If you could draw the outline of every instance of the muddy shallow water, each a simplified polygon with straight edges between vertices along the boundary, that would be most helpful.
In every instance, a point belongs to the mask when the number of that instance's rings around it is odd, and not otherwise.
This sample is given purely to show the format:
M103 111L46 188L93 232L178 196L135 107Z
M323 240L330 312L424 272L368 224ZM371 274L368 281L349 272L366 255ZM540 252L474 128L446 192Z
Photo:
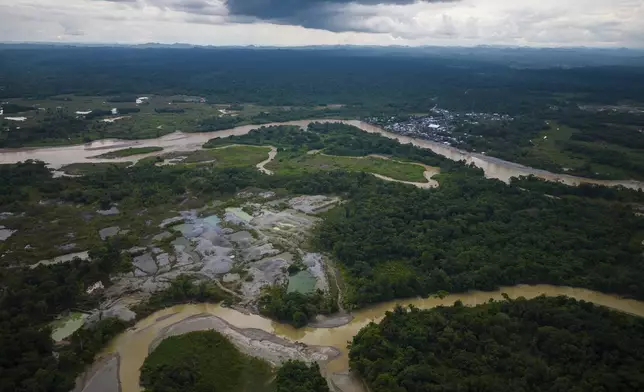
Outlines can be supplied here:
M192 151L200 149L205 142L213 138L247 134L261 125L246 125L223 131L191 133L176 132L159 138L131 141L112 139L97 141L88 144L59 147L41 148L0 149L0 164L14 163L31 159L42 160L54 169L71 163L104 162L132 162L146 157L180 151ZM486 176L508 182L511 177L533 175L551 181L557 181L572 185L588 183L610 186L622 186L634 189L644 189L644 182L629 180L617 181L597 180L562 174L551 173L547 171L528 167L519 164L480 154L463 151L440 143L398 135L358 120L302 120L282 123L264 124L264 126L277 125L293 125L305 127L312 122L340 122L355 126L369 133L377 133L403 143L411 143L421 148L429 149L438 154L453 160L464 160L484 170ZM164 147L163 151L154 153L116 159L90 159L90 157L120 149L132 147L149 147L151 146Z
M427 309L442 305L451 305L457 300L461 300L465 305L472 306L484 303L491 299L500 300L503 292L512 298L522 297L531 298L541 295L555 296L564 295L640 316L644 316L644 302L619 297L583 289L545 285L519 285L511 287L503 287L496 291L490 292L475 291L466 293L449 295L442 299L437 298L400 300L383 303L355 312L354 317L348 324L333 328L305 328L297 330L290 326L272 321L257 315L251 315L217 305L203 304L180 305L162 310L141 321L132 329L118 336L112 343L106 352L119 354L120 360L119 375L123 392L139 392L140 388L138 383L140 374L139 370L148 353L150 346L166 327L193 316L203 314L211 314L219 317L236 328L255 328L294 341L316 346L331 346L340 350L341 354L338 358L330 362L323 370L327 377L334 373L346 371L348 367L347 344L360 329L372 321L379 321L387 311L392 310L396 304L406 305L411 304L420 308Z

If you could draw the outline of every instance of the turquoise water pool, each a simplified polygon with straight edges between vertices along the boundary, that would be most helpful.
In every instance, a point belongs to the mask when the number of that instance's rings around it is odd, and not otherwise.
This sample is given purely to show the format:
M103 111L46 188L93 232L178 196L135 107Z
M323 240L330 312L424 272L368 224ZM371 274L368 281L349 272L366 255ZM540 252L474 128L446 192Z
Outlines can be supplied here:
M288 281L288 285L287 292L298 292L304 294L311 293L315 291L316 279L308 270L303 270L294 275L289 277Z

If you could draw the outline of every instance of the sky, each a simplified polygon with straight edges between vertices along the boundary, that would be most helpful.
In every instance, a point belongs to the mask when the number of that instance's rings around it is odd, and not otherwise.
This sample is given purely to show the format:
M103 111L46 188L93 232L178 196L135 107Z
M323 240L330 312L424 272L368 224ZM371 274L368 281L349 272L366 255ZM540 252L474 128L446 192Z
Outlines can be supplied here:
M0 0L0 42L138 43L186 43L202 45L256 45L267 46L340 45L442 45L455 46L500 45L546 47L586 46L593 47L644 47L644 0L333 0Z

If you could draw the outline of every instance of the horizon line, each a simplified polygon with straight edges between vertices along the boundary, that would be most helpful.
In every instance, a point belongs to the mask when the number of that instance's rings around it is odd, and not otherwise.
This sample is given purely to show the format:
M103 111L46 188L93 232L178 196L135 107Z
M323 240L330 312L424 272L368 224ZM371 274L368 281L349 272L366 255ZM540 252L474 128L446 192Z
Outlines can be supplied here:
M556 50L578 50L582 49L591 50L619 50L640 51L644 52L644 47L635 47L617 46L613 47L605 46L587 46L581 45L559 46L539 46L496 44L458 45L371 45L347 44L322 44L300 45L286 45L230 44L226 45L208 44L196 44L181 42L169 43L153 42L139 43L93 42L89 43L77 42L37 41L0 41L0 45L32 45L84 47L131 47L154 46L172 47L195 48L246 48L269 49L292 49L315 48L370 48L374 49L383 48L415 49L432 48L442 49L453 48L476 49L490 48L491 49L524 49L541 50L545 49Z

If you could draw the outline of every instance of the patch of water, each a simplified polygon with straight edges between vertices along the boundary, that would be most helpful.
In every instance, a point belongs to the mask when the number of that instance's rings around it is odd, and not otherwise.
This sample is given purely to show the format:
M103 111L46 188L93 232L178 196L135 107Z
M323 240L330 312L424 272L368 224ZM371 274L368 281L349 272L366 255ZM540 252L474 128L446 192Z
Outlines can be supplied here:
M213 215L203 218L203 221L211 226L215 228L219 228L219 223L220 225L221 219L216 215Z
M287 292L298 292L304 294L306 294L314 292L317 280L308 270L303 270L289 277L288 281L288 285Z
M203 229L198 227L199 226L191 223L183 223L185 224L181 224L171 227L174 229L179 231L187 238L191 238L198 237L203 231Z
M253 218L252 216L245 212L240 208L226 208L226 212L234 214L236 217L247 223L251 221Z
M85 322L87 315L82 313L71 313L70 315L63 319L57 321L52 324L53 330L51 336L54 341L59 342L69 337L76 331L82 327Z

